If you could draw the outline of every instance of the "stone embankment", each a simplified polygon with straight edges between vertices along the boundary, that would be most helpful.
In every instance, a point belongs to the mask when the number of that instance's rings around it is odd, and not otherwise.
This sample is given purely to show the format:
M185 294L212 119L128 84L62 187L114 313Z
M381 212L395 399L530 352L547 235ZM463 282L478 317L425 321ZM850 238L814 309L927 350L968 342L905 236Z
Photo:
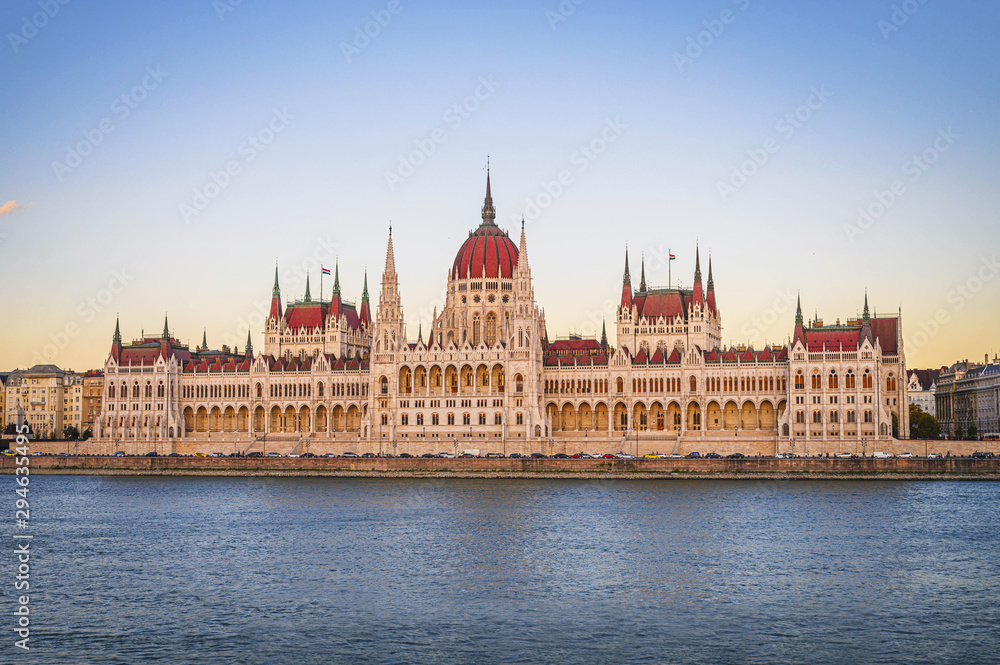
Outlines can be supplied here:
M554 459L464 458L452 459L430 458L243 458L31 456L30 465L31 474L265 476L319 476L509 478L565 477L576 478L726 478L847 479L958 479L1000 480L1000 459L874 459L870 458L828 459L799 458L795 459L755 458L733 459ZM14 457L3 456L0 460L0 473L12 474L16 466Z

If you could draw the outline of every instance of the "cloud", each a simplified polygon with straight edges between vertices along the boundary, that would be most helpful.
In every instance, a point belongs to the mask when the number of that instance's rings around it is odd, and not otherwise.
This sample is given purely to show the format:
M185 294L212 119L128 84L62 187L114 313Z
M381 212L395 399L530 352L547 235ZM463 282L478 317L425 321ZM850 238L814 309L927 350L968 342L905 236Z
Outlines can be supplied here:
M11 200L0 206L0 216L8 214L13 214L19 211L34 205L34 203L24 204Z

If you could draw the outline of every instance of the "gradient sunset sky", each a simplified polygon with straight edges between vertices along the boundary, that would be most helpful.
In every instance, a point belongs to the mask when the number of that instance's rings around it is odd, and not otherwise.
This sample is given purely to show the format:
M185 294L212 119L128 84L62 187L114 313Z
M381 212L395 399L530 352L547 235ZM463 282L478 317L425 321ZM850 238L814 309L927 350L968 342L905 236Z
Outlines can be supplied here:
M636 287L643 255L649 284L667 286L666 253L673 251L672 282L690 286L698 243L704 271L711 252L725 343L783 343L791 335L797 291L806 314L829 323L859 314L866 293L876 312L902 312L908 367L934 367L998 352L1000 210L1000 5L982 2L727 0L707 2L525 2L487 3L182 0L165 3L14 1L1 8L0 247L3 270L0 370L47 362L79 371L104 366L118 312L125 340L160 332L167 313L172 333L184 342L244 345L248 326L258 351L277 260L283 298L301 297L308 268L313 296L319 294L320 262L332 270L337 259L345 298L359 300L366 268L372 301L377 303L390 219L409 337L427 328L460 244L479 223L489 154L497 221L517 240L524 214L537 301L546 311L549 336L599 333L602 316L614 321L627 243Z

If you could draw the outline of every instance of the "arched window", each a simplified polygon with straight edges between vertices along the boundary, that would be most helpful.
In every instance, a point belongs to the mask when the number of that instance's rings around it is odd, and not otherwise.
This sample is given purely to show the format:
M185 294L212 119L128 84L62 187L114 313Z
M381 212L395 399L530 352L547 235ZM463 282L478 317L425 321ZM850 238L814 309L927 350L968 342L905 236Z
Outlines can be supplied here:
M814 390L822 390L821 379L818 370L814 370L813 374L811 378L811 388Z
M690 386L690 392L693 393L697 391L697 380L695 376L691 376L689 380Z
M830 389L839 389L839 379L837 375L835 370L831 370L829 378L828 383Z
M489 346L493 346L497 340L497 319L495 313L491 312L487 314L486 321L486 332L485 330L486 344Z
M116 395L116 390L114 384L110 384L109 387L109 399L114 399Z
M862 378L862 388L868 390L872 389L872 376L869 370L865 370L865 372Z
M479 314L478 313L473 316L472 337L472 346L478 346L480 342L480 331L481 323Z
M897 383L896 379L892 373L890 373L886 381L886 388L888 392L895 392L897 388Z
M800 372L796 374L794 384L796 390L804 390L805 386L804 380L804 376Z
M617 380L617 392L621 394L624 390L624 384L623 380L620 376Z
M515 378L515 393L523 393L523 379L521 375L517 374Z
M455 423L455 418L453 413L449 413L448 415L447 413L447 424L450 425L454 425Z
M318 397L323 398L325 395L325 389L324 384L321 380L318 384L317 389L317 393Z
M850 390L856 388L856 376L851 372L853 371L849 369L845 377L845 388Z
M478 419L479 425L485 425L486 423L486 414L484 413L480 413Z
M463 416L463 425L470 425L471 423L471 418L469 413L464 413Z
M380 391L382 395L388 395L388 387L389 383L387 377L383 376L380 380Z

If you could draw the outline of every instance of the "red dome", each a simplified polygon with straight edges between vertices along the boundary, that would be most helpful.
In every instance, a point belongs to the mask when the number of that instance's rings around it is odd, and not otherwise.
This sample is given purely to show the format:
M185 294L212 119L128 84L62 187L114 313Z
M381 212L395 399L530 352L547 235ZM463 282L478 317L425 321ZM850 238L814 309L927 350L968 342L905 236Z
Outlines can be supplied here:
M518 260L518 249L505 233L491 222L484 222L472 233L459 250L453 265L452 279L465 279L483 276L485 266L485 277L511 279Z

